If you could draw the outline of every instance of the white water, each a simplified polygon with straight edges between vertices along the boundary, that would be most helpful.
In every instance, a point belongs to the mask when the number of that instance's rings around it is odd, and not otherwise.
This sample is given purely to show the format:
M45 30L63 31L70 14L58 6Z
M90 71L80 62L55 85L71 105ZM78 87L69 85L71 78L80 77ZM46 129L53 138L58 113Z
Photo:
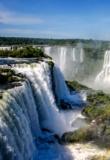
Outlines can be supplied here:
M39 130L38 126L37 125L37 113L35 109L34 108L33 104L31 104L31 112L27 105L25 104L27 101L24 99L27 98L27 99L29 103L29 100L32 101L32 97L31 92L29 92L27 84L22 85L24 86L18 88L18 87L11 90L9 90L3 94L3 98L4 99L0 100L0 146L1 156L3 160L15 160L13 159L22 160L26 160L30 159L35 156L36 157L38 153L34 143L34 136L37 138ZM29 97L24 97L26 93ZM30 115L31 113L32 115L32 116ZM16 99L15 97L16 95Z
M60 67L62 71L65 69L66 56L66 48L65 47L61 47L60 60Z
M2 46L1 48L0 46L0 50L11 50L12 48L7 46L7 47Z
M65 120L63 116L61 117L58 110L56 106L55 100L52 89L51 78L49 66L45 63L40 63L42 64L38 64L26 65L28 64L13 65L13 69L18 73L21 73L27 77L25 83L24 81L21 87L16 87L12 89L9 90L3 94L3 100L0 101L0 142L1 156L3 160L9 159L11 160L15 159L22 160L29 160L33 158L31 157L38 157L38 154L37 149L35 145L35 141L38 141L39 136L43 137L42 136L41 132L41 128L46 128L60 135L67 129L66 126L67 125Z
M45 53L50 56L51 56L51 47L49 46L47 47L45 47Z
M108 51L110 50L106 51L104 57L104 61L102 70L97 76L95 80L95 84L99 90L100 89L101 89L107 92L108 92L108 90L110 89L109 85L110 83L110 51Z
M77 61L76 60L75 52L75 48L73 48L73 62Z
M42 64L33 64L34 66L27 65L25 66L18 66L18 65L13 69L17 71L16 72L24 74L29 80L30 81L33 92L36 105L36 106L38 113L39 117L40 125L42 128L47 128L61 135L65 130L66 129L66 125L62 122L62 120L59 115L59 111L58 110L55 102L55 98L52 89L52 85L50 71L48 64L44 63L40 63ZM61 129L58 122L61 121L62 123L62 131Z
M77 129L71 127L72 122L76 120L77 117L80 117L80 110L75 111L71 112L65 111L59 111L57 107L52 87L52 79L50 69L48 65L44 62L41 63L33 64L30 65L26 64L17 64L13 65L13 69L18 73L22 73L25 77L25 82L23 82L22 86L18 87L8 90L3 94L3 98L0 102L0 160L29 160L33 159L38 160L77 160L77 156L81 160L84 150L82 150L80 156L78 156L77 148L66 146L59 145L57 142L49 144L48 139L53 140L52 133L42 133L41 128L45 128L50 130L60 135L66 131L69 131ZM81 103L85 98L84 94L80 95L76 94L70 94L70 93L66 85L62 74L57 65L55 65L53 69L54 83L55 91L60 103L60 98L71 103L72 105L77 103L75 107ZM90 154L90 150L85 153L85 158Z
M83 56L84 52L83 54L83 49L81 49L80 54L80 63L83 63L83 58L84 54Z

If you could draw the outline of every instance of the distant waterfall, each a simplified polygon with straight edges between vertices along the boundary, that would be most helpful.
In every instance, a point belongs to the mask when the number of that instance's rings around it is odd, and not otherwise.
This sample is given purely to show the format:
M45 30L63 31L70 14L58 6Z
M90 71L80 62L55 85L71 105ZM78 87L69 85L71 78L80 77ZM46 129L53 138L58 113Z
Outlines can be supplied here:
M81 72L82 68L82 67L81 63L82 64L84 60L84 53L83 49L79 46L74 48L70 46L45 46L44 49L46 54L47 54L53 58L53 59L59 67L63 73L64 76L66 80L73 80L76 76L76 74L80 72ZM77 69L77 72L76 71Z
M83 61L83 49L81 49L80 54L80 63L84 62Z
M105 53L104 60L103 68L105 68L108 67L106 68L110 67L110 51L106 51Z
M65 68L66 56L66 49L67 51L66 47L61 47L60 56L60 69L63 71Z
M76 60L75 52L75 48L73 48L73 56L72 54L73 58L73 62L77 61Z
M104 57L104 61L102 70L97 76L95 81L98 82L110 82L110 51L106 51Z
M45 53L51 57L51 47L49 46L44 48L44 53Z

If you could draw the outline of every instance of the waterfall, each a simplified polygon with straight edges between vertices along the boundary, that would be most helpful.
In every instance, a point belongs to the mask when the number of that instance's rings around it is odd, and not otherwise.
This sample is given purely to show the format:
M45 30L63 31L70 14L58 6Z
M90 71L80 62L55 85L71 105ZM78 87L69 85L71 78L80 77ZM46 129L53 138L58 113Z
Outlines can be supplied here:
M57 96L58 104L60 104L61 99L66 99L64 100L68 99L69 91L65 83L64 77L63 76L60 70L57 65L54 65L53 71L54 77L54 82L55 92Z
M98 82L104 82L102 83L110 82L110 51L108 51L110 50L106 51L104 57L104 61L102 70L97 76L95 81Z
M44 49L44 53L45 53L51 57L51 47L49 45L47 48L47 45Z
M104 60L103 68L105 68L108 67L106 68L110 67L110 51L106 51L105 53Z
M77 46L73 48L72 46L49 46L47 47L48 46L44 47L45 53L52 57L52 58L59 67L61 70L66 80L72 81L72 80L76 78L76 71L77 69L77 73L82 72L82 64L84 60L84 52L82 47L81 46Z
M66 49L67 51L66 47L61 47L60 56L60 69L63 71L65 68L66 56Z
M41 128L47 128L52 131L56 133L61 135L64 131L66 129L66 125L62 126L62 131L61 128L59 126L59 121L63 124L63 123L60 117L58 108L57 108L56 104L55 99L52 88L52 82L50 69L48 64L44 62L37 64L33 64L33 66L27 65L28 66L23 66L17 65L14 69L17 73L21 73L26 76L29 81L31 85L32 89L34 95L33 96L35 100L35 103L37 107L38 117L39 115L39 121Z
M22 83L24 84L20 87L16 87L13 89L11 89L3 93L3 97L1 101L0 99L0 146L1 156L3 160L8 160L8 159L12 160L16 159L17 160L28 160L33 158L37 156L37 151L36 147L34 143L34 135L37 138L39 130L39 126L37 123L37 115L36 111L34 107L35 107L33 103L32 92L31 92L29 87L31 87L26 83ZM30 102L28 101L32 102L30 110L27 105L27 101Z
M63 99L66 103L67 102L72 106L70 107L76 108L80 106L82 104L83 104L84 99L80 96L82 95L75 93L77 94L71 94L68 88L67 87L67 86L64 79L63 75L57 65L55 63L53 70L54 78L54 82L55 92L57 96L58 102L59 105L61 103L59 102Z
M73 62L77 61L76 60L75 52L75 48L73 48Z
M84 62L83 61L83 49L81 49L80 54L80 63Z

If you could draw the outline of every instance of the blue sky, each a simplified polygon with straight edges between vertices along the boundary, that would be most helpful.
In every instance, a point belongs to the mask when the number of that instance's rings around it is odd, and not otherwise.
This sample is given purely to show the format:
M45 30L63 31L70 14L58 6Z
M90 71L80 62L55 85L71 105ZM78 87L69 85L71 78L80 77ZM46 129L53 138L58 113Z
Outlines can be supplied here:
M0 36L34 37L37 38L76 38L93 39L97 39L110 40L110 0L0 0Z

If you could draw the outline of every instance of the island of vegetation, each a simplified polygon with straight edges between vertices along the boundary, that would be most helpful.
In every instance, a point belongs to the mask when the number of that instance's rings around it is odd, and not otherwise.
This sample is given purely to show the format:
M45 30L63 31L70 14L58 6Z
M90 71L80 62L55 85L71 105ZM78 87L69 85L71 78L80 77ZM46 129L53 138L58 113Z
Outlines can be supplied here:
M87 100L88 106L83 109L82 110L82 115L86 118L80 121L82 121L84 120L86 124L86 125L77 130L73 132L68 132L64 133L62 137L62 141L66 143L70 143L81 142L79 143L91 142L94 144L96 144L102 148L110 148L110 94L107 94L100 90L97 91L89 88L75 81L71 82L66 82L69 87L75 91L80 92L80 90L84 90L88 91L87 94Z

